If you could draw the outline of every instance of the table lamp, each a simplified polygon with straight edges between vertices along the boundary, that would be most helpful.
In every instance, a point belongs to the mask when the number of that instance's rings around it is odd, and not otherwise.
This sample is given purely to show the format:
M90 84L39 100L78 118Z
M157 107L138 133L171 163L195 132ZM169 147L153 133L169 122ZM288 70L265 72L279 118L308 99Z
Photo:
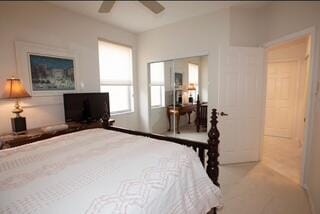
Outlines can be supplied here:
M13 110L12 111L16 116L15 118L11 118L12 129L15 134L18 134L25 133L26 129L26 121L25 117L21 117L20 115L23 111L24 110L20 107L18 99L21 98L30 97L30 96L24 88L20 80L20 79L15 78L13 77L9 79L8 78L5 84L5 88L3 96L5 98L12 99L16 99L16 102Z
M189 103L193 103L193 101L192 92L191 91L197 91L196 90L196 88L194 83L190 83L188 86L187 90L191 92L190 93L189 98Z

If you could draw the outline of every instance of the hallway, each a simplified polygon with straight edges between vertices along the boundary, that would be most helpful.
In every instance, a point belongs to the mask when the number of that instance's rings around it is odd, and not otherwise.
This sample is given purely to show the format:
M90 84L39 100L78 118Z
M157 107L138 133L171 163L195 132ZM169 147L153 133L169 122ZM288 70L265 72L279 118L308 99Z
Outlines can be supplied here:
M285 138L266 136L264 136L263 150L262 159L262 163L274 170L280 174L292 180L296 183L300 183L302 161L302 157L303 147L295 141Z

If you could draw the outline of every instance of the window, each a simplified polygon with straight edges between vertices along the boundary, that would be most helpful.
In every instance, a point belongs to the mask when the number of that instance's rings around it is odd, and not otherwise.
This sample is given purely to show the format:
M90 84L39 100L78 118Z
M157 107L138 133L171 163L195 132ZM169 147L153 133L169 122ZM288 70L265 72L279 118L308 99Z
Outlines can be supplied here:
M159 62L157 63L151 63L150 65L150 69L151 97L151 106L154 107L160 107L165 106L165 90L164 71L164 64L163 62Z
M195 91L190 91L191 96L192 96L194 101L196 101L197 95L199 92L199 66L196 64L188 63L188 83L194 85L196 89Z
M99 40L98 43L99 58L100 80L100 92L109 92L110 102L110 112L114 114L119 113L129 112L133 111L133 92L132 69L132 49L128 47L112 43Z

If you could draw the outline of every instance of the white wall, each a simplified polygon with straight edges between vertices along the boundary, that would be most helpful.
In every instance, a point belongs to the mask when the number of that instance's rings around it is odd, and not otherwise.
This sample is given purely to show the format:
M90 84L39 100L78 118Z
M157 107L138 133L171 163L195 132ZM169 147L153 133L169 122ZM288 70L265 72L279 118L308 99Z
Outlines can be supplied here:
M212 14L194 18L177 23L169 25L153 30L145 32L139 35L138 42L139 46L138 47L139 93L140 97L140 130L149 131L150 118L149 103L150 99L148 93L147 65L149 62L195 56L208 55L208 66L209 72L208 77L209 81L208 85L209 91L208 99L210 100L209 108L211 108L217 104L217 86L218 64L217 62L219 47L224 45L228 45L229 41L229 10L226 9Z
M17 70L14 43L16 40L42 44L48 46L72 50L79 56L78 61L80 81L84 83L84 85L80 92L90 92L99 91L99 75L97 42L98 38L102 38L112 41L132 46L135 64L136 58L136 46L137 36L120 29L71 12L53 5L47 3L37 2L0 2L0 87L0 97L3 91L3 86L6 79L17 74ZM22 103L25 107L22 115L26 116L28 128L31 128L60 123L64 123L64 115L62 101L61 97L48 97L36 98L34 97L30 99L24 99ZM13 107L13 101L0 100L0 133L5 133L11 131L10 117L14 117L11 111ZM117 125L133 128L137 128L137 104L135 107L135 113L118 116L114 116ZM136 92L136 105L138 101L138 97ZM137 81L136 74L133 81ZM134 63L134 73L136 72L135 65Z
M320 127L320 97L318 94L317 102L317 106L315 110L314 122L314 129L313 142L312 146L310 150L309 168L307 172L308 177L307 178L307 188L309 189L310 197L314 212L313 214L319 214L320 212L320 172L319 168L320 158L320 131L319 133Z
M242 46L249 47L253 46L254 47L261 46L266 37L266 31L265 24L267 20L265 19L266 13L265 7L253 8L248 8L244 6L235 6L230 8L230 46Z
M166 107L160 107L156 108L152 108L151 111L151 115L150 122L151 126L150 128L150 132L159 134L163 134L168 130L169 126L169 124L167 116L167 111ZM172 124L172 128L173 130L173 126Z
M201 72L200 79L200 85L201 89L200 96L200 100L203 102L207 102L208 100L208 66L208 56L203 56L202 58L201 56L200 67Z

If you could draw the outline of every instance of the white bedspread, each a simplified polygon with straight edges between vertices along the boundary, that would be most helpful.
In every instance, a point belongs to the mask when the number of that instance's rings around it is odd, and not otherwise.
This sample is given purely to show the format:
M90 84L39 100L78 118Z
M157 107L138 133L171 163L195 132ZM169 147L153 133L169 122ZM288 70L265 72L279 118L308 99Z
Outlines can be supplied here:
M173 143L101 129L92 129L65 135L14 148L0 151L0 213L34 213L75 214L86 213L91 214L95 213L116 214L164 214L175 213L188 214L206 213L210 208L222 205L220 189L213 185L201 164L196 154L192 149Z

